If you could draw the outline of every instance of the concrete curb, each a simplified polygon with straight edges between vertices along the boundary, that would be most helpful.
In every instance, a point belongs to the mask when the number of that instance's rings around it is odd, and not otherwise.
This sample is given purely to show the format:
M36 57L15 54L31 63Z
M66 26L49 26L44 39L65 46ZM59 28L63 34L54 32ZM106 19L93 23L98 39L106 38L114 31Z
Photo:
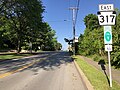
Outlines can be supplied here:
M74 59L74 63L77 69L83 80L83 81L85 84L88 90L94 90L93 87L83 72L80 68L76 61Z

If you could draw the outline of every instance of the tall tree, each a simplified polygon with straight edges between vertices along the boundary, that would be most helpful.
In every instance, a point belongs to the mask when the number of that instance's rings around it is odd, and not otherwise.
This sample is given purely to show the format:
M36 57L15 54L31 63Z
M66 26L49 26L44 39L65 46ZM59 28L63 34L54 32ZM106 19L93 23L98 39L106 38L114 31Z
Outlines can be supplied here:
M10 33L8 34L10 41L14 43L17 47L18 54L21 50L22 45L24 41L24 40L28 40L26 41L31 42L34 40L36 40L36 36L39 36L39 32L41 29L39 25L42 23L42 14L44 10L44 8L43 8L41 0L37 1L39 0L1 0L0 6L1 12L0 14L4 16L8 19L9 23L9 29L6 31Z
M120 12L117 8L116 11L117 9L116 13L117 12L116 24L117 25L113 26L112 31L112 38L113 40L112 39L113 43L113 50L111 54L112 64L114 66L117 68L120 68Z
M79 40L79 53L83 55L92 55L96 54L98 55L105 56L107 55L104 49L104 31L102 26L101 28L98 24L97 16L92 14L87 15L84 19L84 22L86 26L86 28L83 35L80 35ZM113 45L113 52L112 50L111 55L112 65L116 67L116 68L120 68L120 12L117 8L117 16L116 25L114 26L112 26L112 43L113 41L112 47Z
M90 31L96 29L100 27L99 24L97 16L94 14L88 14L84 19L84 23L87 29L88 28Z
M99 25L98 20L96 15L92 14L88 14L84 19L84 22L86 26L86 28L83 35L80 35L79 40L79 50L82 50L78 52L81 53L83 53L85 55L89 55L97 53L101 55L103 50L103 36L102 38L103 34L103 30Z

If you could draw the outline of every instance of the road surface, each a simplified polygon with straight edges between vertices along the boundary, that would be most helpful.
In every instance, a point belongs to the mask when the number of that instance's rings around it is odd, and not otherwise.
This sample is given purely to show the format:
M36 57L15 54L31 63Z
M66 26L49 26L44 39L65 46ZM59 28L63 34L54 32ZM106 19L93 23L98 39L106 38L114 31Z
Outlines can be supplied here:
M18 59L20 60L15 59L11 61L1 62L0 67L0 74L4 76L0 78L0 90L87 90L86 85L85 87L84 83L81 78L77 71L71 58L67 52L44 52L46 53L41 53L38 55L23 59ZM9 72L14 72L7 75L3 75ZM29 66L24 68L23 66ZM21 68L23 69L20 69Z

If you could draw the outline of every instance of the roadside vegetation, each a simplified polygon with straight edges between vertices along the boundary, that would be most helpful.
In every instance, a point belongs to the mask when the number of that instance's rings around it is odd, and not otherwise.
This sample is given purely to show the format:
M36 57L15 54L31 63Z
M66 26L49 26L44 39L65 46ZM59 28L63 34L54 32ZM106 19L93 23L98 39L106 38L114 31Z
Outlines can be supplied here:
M23 50L35 50L33 51L42 50L61 50L62 46L57 40L56 34L55 30L52 29L48 23L43 20L43 14L45 11L45 6L43 6L43 4L41 0L1 0L0 3L0 50L7 49L5 50L12 49L17 50L17 53L20 53L22 49Z
M21 54L13 53L9 53L8 52L0 54L0 62L3 61L12 59L16 59L25 57L30 56L37 54L38 53L31 53L33 54L27 53L19 53Z
M89 57L90 57L94 60L96 61L100 61L101 59L105 61L106 62L108 62L107 57L107 51L106 53L104 46L105 48L104 41L104 33L103 26L100 26L98 22L98 19L96 14L91 14L87 15L84 19L84 23L86 27L85 31L84 29L84 34L81 34L79 37L79 41L77 45L78 47L79 48L75 50L78 51L75 53L82 55ZM116 10L117 15L116 20L116 25L112 26L112 39L113 45L112 43L113 49L113 51L111 53L111 58L112 66L116 68L116 69L120 68L120 12L117 8Z
M113 81L113 87L111 88L110 89L108 81L106 77L102 72L98 70L94 67L86 62L86 61L81 59L79 56L75 56L74 58L78 64L79 66L87 77L89 81L90 81L93 86L95 90L120 90L120 86L117 82Z

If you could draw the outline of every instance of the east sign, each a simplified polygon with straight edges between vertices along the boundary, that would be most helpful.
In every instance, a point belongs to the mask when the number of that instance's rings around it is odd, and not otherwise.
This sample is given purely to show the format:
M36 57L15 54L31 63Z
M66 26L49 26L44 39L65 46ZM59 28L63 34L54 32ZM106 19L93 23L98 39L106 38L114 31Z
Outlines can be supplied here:
M114 5L112 4L100 4L99 7L99 11L114 11Z

